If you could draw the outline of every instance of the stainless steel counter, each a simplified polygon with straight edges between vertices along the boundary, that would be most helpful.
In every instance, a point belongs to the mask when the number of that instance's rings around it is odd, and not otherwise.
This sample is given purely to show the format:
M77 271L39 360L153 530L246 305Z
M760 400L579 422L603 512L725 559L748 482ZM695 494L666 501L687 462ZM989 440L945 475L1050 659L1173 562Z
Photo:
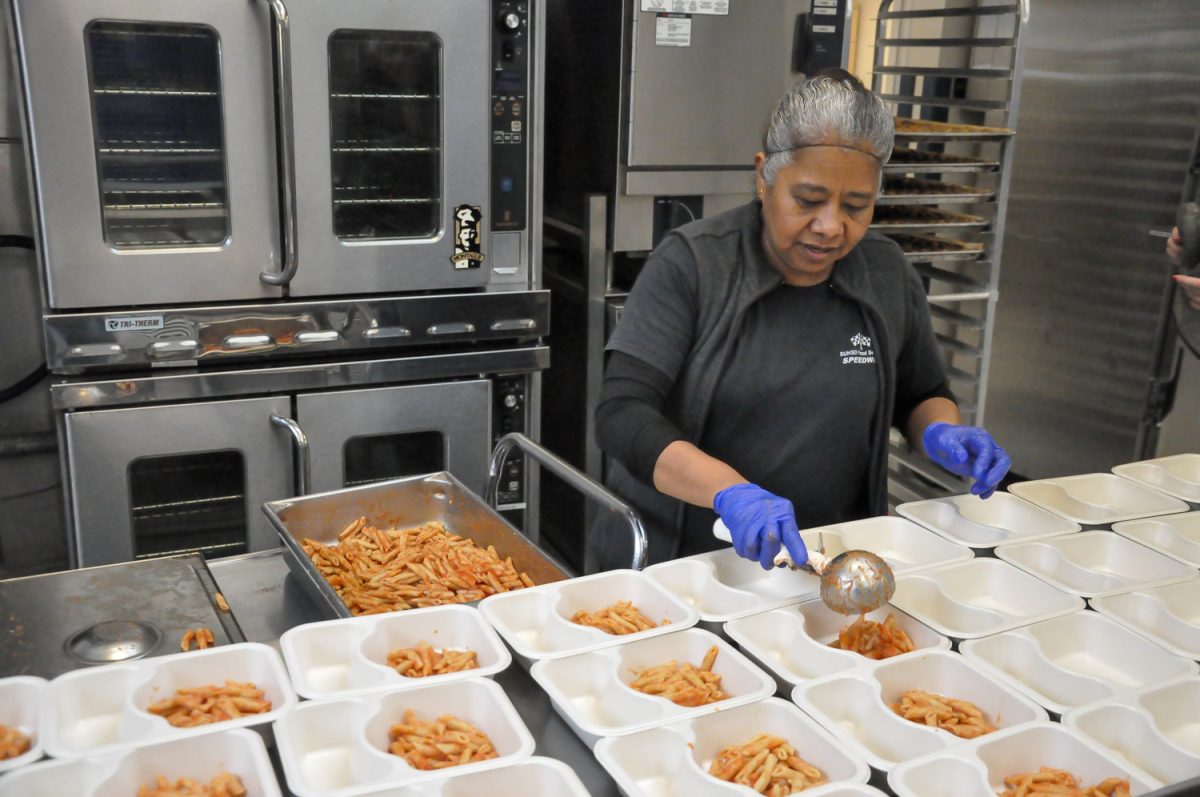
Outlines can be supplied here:
M331 618L309 599L283 561L281 549L210 561L209 567L248 641L262 642L278 648L278 639L287 630L297 625ZM597 762L590 751L554 711L549 699L526 672L516 662L494 678L506 691L536 741L536 754L559 759L574 769L593 797L615 797L620 794L615 783ZM278 781L286 794L291 795L281 774Z

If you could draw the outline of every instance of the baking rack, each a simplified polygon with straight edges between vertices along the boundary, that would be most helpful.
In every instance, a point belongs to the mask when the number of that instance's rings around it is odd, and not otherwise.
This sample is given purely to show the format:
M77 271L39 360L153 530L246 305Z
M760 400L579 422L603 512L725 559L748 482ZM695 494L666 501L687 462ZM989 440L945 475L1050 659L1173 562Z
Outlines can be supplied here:
M891 107L897 119L896 151L884 168L885 185L873 227L896 239L926 285L937 340L944 356L951 385L966 424L983 425L1005 216L1022 59L1023 3L1015 0L884 0L878 13L873 88ZM899 433L893 430L888 465L890 505L966 492L966 484L911 450Z

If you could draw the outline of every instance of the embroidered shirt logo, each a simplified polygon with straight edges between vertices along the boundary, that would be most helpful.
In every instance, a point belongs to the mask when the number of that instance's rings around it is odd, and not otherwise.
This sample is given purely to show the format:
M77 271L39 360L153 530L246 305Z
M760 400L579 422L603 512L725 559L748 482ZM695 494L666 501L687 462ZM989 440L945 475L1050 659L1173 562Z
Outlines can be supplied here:
M871 338L859 332L849 340L854 348L840 352L841 359L843 365L851 365L855 364L870 365L875 364L875 354L871 346Z

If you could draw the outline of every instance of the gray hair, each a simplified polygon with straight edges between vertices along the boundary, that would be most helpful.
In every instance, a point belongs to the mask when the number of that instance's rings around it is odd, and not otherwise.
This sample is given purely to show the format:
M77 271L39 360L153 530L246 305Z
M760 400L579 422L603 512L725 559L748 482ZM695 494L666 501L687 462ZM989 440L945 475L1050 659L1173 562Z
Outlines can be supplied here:
M767 156L762 169L764 181L772 186L780 169L790 164L795 150L816 145L842 145L873 154L882 164L890 158L894 142L894 122L891 114L880 98L864 86L856 77L842 69L828 69L793 86L779 101L772 115L764 136L763 151Z

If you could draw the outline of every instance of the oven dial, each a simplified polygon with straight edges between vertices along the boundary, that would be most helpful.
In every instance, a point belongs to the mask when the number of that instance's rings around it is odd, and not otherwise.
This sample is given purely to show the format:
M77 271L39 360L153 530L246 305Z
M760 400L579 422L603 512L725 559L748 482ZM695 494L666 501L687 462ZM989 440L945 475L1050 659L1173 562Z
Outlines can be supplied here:
M518 30L521 24L521 16L514 12L505 12L501 14L499 21L501 29L505 31L512 32Z

